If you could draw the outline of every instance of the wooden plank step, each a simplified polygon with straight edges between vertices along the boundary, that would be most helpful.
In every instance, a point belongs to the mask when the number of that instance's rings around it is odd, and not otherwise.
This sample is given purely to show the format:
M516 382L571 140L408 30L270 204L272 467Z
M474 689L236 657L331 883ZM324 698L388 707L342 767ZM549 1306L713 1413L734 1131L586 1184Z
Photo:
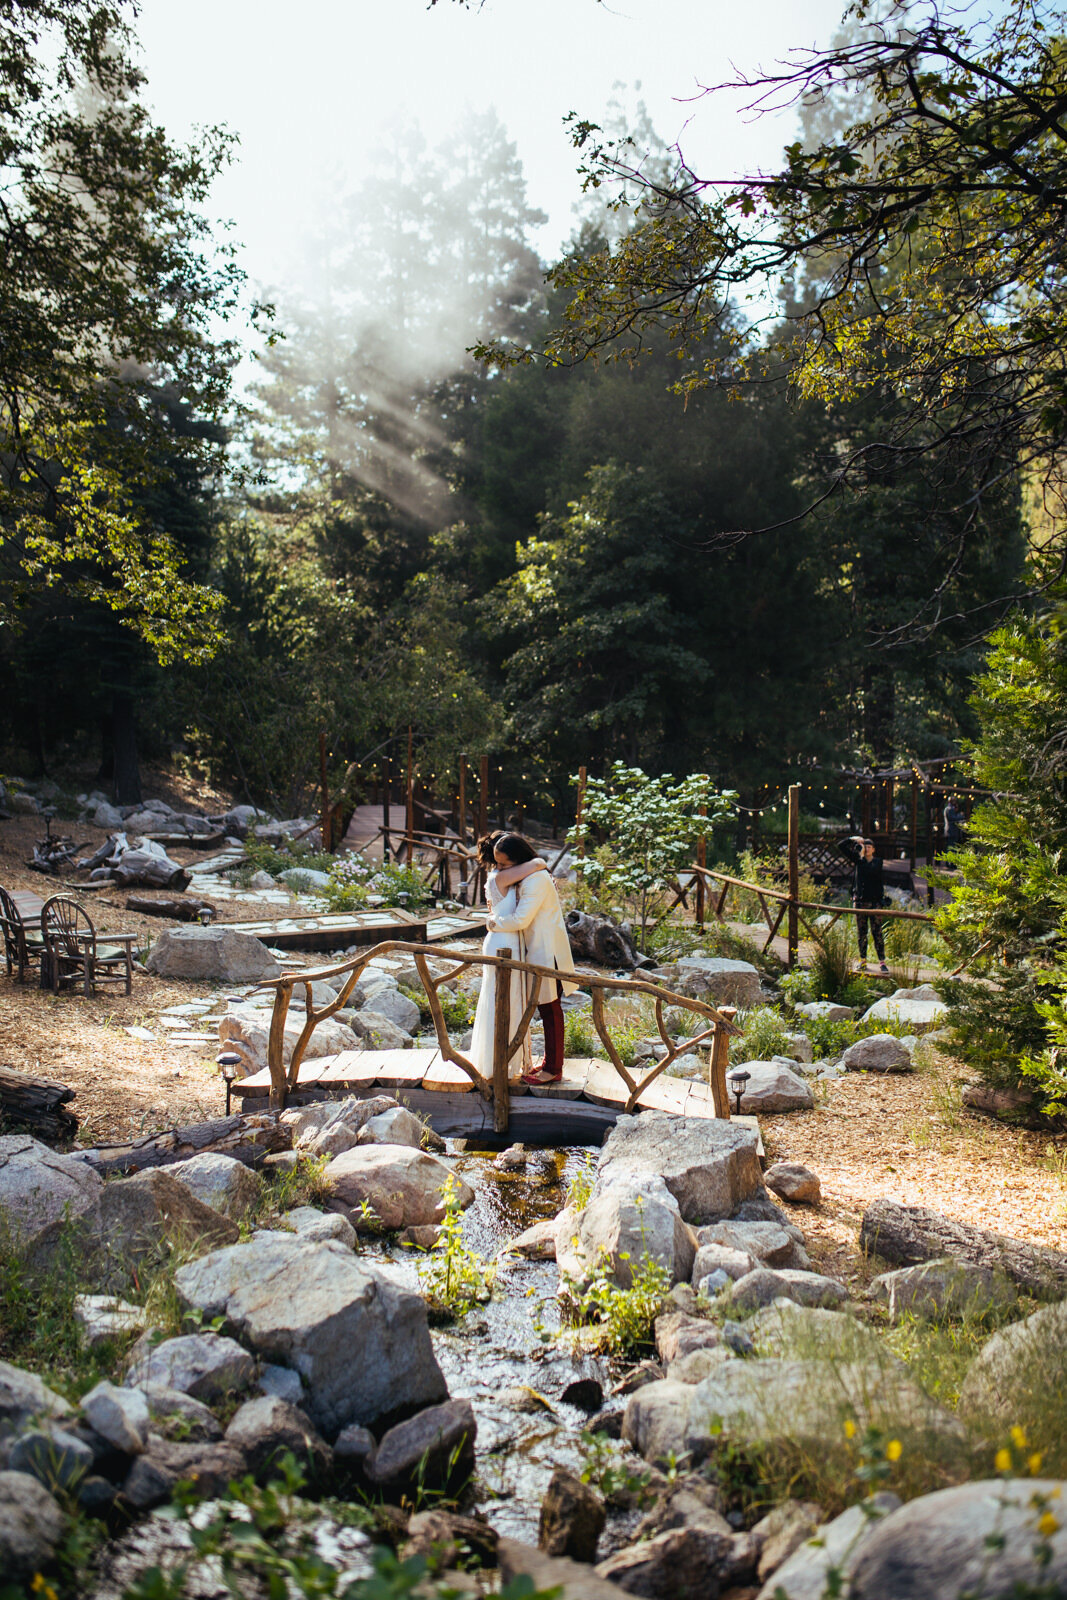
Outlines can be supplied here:
M441 1092L469 1092L475 1088L474 1082L462 1068L447 1060L438 1051L424 1073L422 1084L423 1090Z
M593 1103L619 1109L624 1107L630 1092L624 1080L609 1062L595 1060L583 1089L583 1098Z
M666 1074L662 1074L643 1090L638 1100L638 1107L663 1111L679 1115L687 1115L690 1086L686 1081L667 1077Z
M372 1057L375 1063L374 1081L382 1088L394 1088L415 1087L421 1085L424 1075L439 1055L438 1050L394 1049L390 1050L363 1053L368 1057Z
M322 1087L337 1087L343 1085L354 1087L369 1086L376 1081L377 1066L381 1053L353 1050L340 1053L330 1059L330 1064L317 1076L316 1083ZM297 1087L304 1085L304 1064L302 1062Z
M529 1093L533 1096L546 1099L577 1100L582 1097L586 1083L591 1073L597 1065L603 1065L590 1058L573 1058L564 1061L563 1075L559 1083L539 1087L529 1086Z

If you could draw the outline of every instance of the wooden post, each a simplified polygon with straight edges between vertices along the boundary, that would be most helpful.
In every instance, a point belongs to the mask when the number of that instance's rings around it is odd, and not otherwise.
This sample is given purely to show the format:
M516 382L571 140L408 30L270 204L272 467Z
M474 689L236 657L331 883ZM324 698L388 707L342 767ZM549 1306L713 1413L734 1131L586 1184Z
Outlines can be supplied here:
M458 826L458 830L461 846L466 847L466 780L467 758L462 754L459 758Z
M326 741L326 733L320 730L319 741L321 795L320 827L323 851L329 852L332 848L331 827L328 787Z
M489 777L489 755L483 755L480 759L478 815L478 831L479 837L483 837L488 831L488 799Z
M390 827L391 823L390 804L390 763L389 758L386 754L383 758L382 767L382 800L383 850L383 860L388 861L390 854Z
M788 958L787 963L790 970L795 966L798 956L799 930L798 908L799 892L799 836L800 784L792 784L788 790Z
M576 818L576 830L578 834L578 855L580 860L584 860L586 853L584 833L582 831L583 826L585 794L587 778L587 769L585 765L580 765L578 775L578 784ZM579 870L576 874L576 900L580 907L584 901L584 874Z
M411 867L414 863L415 840L414 797L413 729L413 728L409 724L408 731L406 801L406 866Z
M709 1060L709 1086L711 1091L715 1118L729 1120L731 1116L726 1078L729 1056L729 1036L725 1029L717 1025L714 1032ZM730 1021L736 1013L734 1008L719 1008L722 1015Z
M910 867L913 875L915 871L917 856L918 798L918 779L913 773L911 781L910 837Z
M697 877L695 908L695 921L698 928L703 931L705 919L705 880L702 874L698 872ZM706 838L703 832L697 838L697 865L702 868L706 866ZM700 805L700 815L706 817L707 813L706 805Z
M509 1077L508 1048L510 1041L510 996L511 970L497 966L494 970L495 993L494 1018L493 1077L494 1132L507 1133L509 1120ZM495 953L505 959L511 959L511 948L502 948Z
M284 986L276 989L268 1037L268 1064L271 1077L270 1107L273 1111L280 1112L285 1109L287 1094L287 1072L284 1060L284 1046L285 1024L292 993L291 987Z

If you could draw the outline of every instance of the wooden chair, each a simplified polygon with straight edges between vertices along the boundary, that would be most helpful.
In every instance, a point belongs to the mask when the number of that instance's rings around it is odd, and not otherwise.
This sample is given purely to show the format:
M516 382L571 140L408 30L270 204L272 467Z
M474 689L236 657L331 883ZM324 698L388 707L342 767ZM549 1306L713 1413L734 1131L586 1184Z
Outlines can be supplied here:
M17 904L9 892L0 887L0 931L3 937L7 974L16 973L17 981L21 983L34 966L42 967L45 945L42 933L33 928L27 928Z
M76 901L57 894L46 901L41 913L42 932L47 949L47 975L54 993L62 986L73 987L80 979L86 995L94 993L98 985L123 983L128 996L132 991L132 944L137 936L132 934L98 935L88 914Z

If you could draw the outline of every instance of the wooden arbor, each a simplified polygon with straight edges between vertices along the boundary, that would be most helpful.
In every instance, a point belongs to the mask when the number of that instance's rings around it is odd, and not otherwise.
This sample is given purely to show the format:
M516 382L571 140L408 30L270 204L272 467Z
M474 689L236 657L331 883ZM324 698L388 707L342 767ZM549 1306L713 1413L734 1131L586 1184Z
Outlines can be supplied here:
M268 1042L272 1109L283 1110L289 1090L296 1086L305 1051L317 1024L343 1008L362 971L373 958L397 952L412 957L432 1014L441 1055L467 1075L483 1097L493 1103L495 1131L507 1131L510 1099L508 1070L537 1010L537 985L514 1031L510 1030L507 981L496 984L493 1076L487 1078L450 1042L438 992L442 985L471 967L503 969L505 976L516 970L531 979L558 979L558 971L505 956L439 954L436 959L450 962L449 970L436 978L430 971L426 946L388 940L347 961L266 981L261 987L276 989ZM709 1078L716 1117L730 1118L726 1079L730 1036L740 1032L733 1020L734 1013L668 991L646 980L609 978L601 973L579 970L575 977L592 992L592 1019L610 1064L628 1090L623 1111L633 1111L642 1093L677 1059L703 1042L711 1042ZM604 1009L606 994L646 995L654 999L657 1028L666 1052L643 1076L637 1077L625 1066L610 1035ZM667 1006L689 1010L707 1020L707 1027L678 1047L670 1040L663 1013ZM285 1025L295 984L305 984L305 1021L286 1069L284 1058ZM347 975L333 1002L321 1008L314 1007L311 984L319 979Z

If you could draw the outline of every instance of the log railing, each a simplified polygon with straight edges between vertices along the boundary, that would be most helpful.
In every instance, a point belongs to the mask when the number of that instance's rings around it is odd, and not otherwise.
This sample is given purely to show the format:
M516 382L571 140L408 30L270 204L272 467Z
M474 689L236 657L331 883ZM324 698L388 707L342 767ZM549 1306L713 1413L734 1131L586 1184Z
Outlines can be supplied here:
M315 1027L344 1007L363 970L377 957L398 953L412 958L427 997L441 1055L465 1073L482 1095L493 1104L496 1131L506 1131L509 1106L509 1064L520 1050L538 1005L539 982L531 985L533 993L513 1031L509 1015L510 975L517 970L529 979L556 981L559 971L513 958L506 950L501 956L434 954L437 962L448 963L448 970L434 977L426 946L386 940L344 961L267 980L258 987L275 989L267 1052L271 1081L271 1106L282 1110L289 1092L297 1085L301 1063ZM732 1008L719 1009L702 1001L670 992L646 979L619 979L581 968L574 979L592 992L591 1017L609 1062L627 1088L625 1111L632 1112L644 1090L682 1055L710 1042L709 1081L717 1117L730 1117L726 1078L730 1036L739 1033ZM471 967L496 968L503 979L496 984L493 1072L488 1078L450 1042L439 994L440 987ZM606 994L646 995L654 999L656 1024L666 1052L643 1076L636 1077L624 1064L609 1031L604 1004ZM690 1010L709 1022L702 1031L675 1046L667 1032L663 1011L667 1006ZM285 1026L295 985L305 984L305 1020L286 1069L284 1058ZM334 1001L320 1008L313 1005L312 983L345 974Z

